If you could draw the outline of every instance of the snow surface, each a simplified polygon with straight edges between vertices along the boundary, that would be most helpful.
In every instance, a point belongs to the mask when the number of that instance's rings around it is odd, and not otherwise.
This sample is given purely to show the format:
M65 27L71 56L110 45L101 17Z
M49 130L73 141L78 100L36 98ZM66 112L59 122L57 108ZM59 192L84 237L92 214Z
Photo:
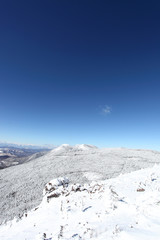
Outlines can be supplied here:
M75 146L63 145L58 148L53 150L42 156L21 165L14 166L6 169L0 170L0 223L14 218L14 216L21 217L24 213L40 204L42 200L42 192L46 183L53 179L61 176L65 176L69 178L71 183L81 183L79 184L89 183L94 180L99 181L115 177L122 173L128 173L142 168L151 167L156 163L160 163L160 152L150 150L130 149L123 148L111 149L106 148L102 149L99 149L94 146L88 145L81 145Z
M57 154L55 155L65 153L66 151L70 152L73 151L71 152L82 151L86 151L91 150L98 149L97 147L93 145L83 144L78 144L74 146L72 146L68 144L62 144L62 145L56 148L51 151L52 154Z
M160 240L160 234L160 165L155 165L154 167L137 171L132 173L121 175L116 178L103 181L98 181L83 185L77 184L69 184L68 178L60 178L50 181L45 187L43 193L43 201L39 206L31 211L26 213L20 221L14 220L0 227L0 240L49 240L81 240L93 239L102 240Z

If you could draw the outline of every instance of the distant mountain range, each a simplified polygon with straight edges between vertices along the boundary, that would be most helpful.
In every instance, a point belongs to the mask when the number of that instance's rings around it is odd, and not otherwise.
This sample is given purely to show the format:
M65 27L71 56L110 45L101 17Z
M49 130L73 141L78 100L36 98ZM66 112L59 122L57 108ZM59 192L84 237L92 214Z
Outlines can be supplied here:
M0 141L0 148L15 148L30 149L53 149L58 146L56 146L52 144L37 145L31 144L25 144L11 143Z

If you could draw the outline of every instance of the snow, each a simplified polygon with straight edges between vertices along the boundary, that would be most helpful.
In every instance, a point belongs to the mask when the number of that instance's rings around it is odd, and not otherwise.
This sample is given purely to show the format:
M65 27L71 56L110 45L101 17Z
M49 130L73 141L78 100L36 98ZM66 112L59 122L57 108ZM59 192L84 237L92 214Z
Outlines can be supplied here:
M51 153L60 153L66 151L72 151L73 149L73 147L68 144L62 144L62 145L52 150Z
M88 151L86 150L98 149L96 146L87 144L77 144L76 146L75 144L75 149L77 150Z
M42 203L36 208L29 212L19 222L15 219L0 227L0 240L38 240L42 239L59 240L85 240L90 239L105 240L159 240L160 232L160 165L155 165L154 167L140 170L122 175L115 178L103 181L96 181L86 184L71 184L67 178L62 178L54 179L47 183L44 189Z
M103 177L103 175L99 173L91 172L85 172L84 171L83 176L90 181L101 180Z
M71 152L82 151L86 151L90 150L99 149L96 146L87 144L78 144L74 146L72 146L68 144L62 144L62 145L56 148L51 151L52 154L61 154L67 151L69 152L73 151Z
M34 208L40 204L42 200L42 193L45 185L52 179L64 176L68 177L71 183L78 183L82 184L91 182L94 180L99 181L115 177L122 173L128 173L143 168L152 167L156 163L160 163L160 152L156 151L135 149L117 148L107 148L101 149L94 147L89 147L88 150L78 150L78 146L63 145L56 150L52 150L44 155L23 164L0 170L0 223L13 219L15 216L20 217L26 212ZM86 148L89 145L80 145Z

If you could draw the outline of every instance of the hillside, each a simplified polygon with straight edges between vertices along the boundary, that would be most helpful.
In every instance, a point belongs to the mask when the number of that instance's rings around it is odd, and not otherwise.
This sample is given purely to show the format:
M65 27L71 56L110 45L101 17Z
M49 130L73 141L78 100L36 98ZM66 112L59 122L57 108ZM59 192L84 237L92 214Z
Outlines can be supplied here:
M99 149L90 145L81 145L75 146L63 145L55 149L40 157L23 164L4 169L0 171L0 210L1 208L0 222L2 222L13 218L14 216L21 217L23 213L39 205L42 200L42 192L45 185L48 182L52 179L62 176L68 177L71 183L81 183L79 184L89 183L93 180L97 180L97 181L115 177L122 173L128 173L139 169L153 166L156 163L160 163L160 152L149 150L137 150L121 148L113 149Z
M29 149L23 148L5 147L0 147L0 169L4 169L5 168L17 165L22 164L31 160L42 156L48 152L50 150L46 149Z
M116 178L103 181L96 181L89 184L79 185L81 184L69 184L68 179L64 178L55 179L49 182L45 187L43 193L43 200L41 204L30 212L26 212L20 221L17 222L16 219L6 225L0 227L0 240L70 240L85 240L89 239L104 240L104 239L111 240L159 240L160 232L160 222L159 218L160 204L160 164L151 168L146 169L127 174L122 175Z

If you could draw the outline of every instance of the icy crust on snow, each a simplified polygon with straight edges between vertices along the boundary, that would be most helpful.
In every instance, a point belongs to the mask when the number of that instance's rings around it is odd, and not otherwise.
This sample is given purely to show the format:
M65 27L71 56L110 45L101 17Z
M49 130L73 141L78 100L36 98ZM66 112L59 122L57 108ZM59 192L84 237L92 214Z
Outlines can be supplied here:
M15 219L7 224L0 227L0 240L47 240L81 240L93 239L104 240L159 240L160 232L160 164L151 168L137 171L132 173L121 175L116 178L103 181L93 182L89 184L69 184L68 178L60 178L50 181L45 187L43 194L43 201L38 207L29 212L18 222Z

